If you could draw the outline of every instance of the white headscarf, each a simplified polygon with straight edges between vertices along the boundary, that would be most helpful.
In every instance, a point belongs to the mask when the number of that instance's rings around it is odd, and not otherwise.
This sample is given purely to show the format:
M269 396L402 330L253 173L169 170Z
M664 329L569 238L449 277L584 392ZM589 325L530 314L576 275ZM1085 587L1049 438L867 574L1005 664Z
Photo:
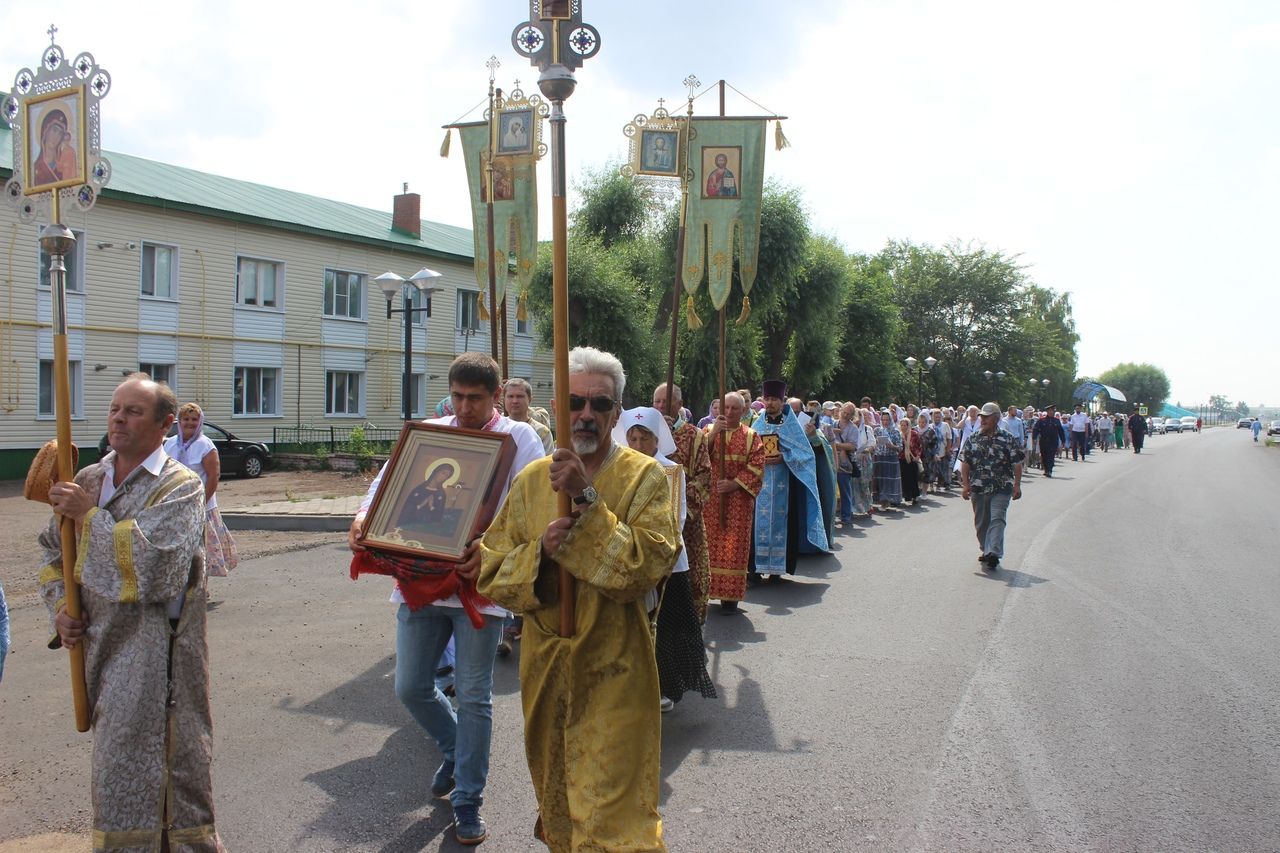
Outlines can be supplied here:
M660 412L656 408L643 406L625 410L621 413L613 430L613 438L616 443L627 447L627 431L632 427L641 426L658 437L656 456L666 458L678 451L669 427Z

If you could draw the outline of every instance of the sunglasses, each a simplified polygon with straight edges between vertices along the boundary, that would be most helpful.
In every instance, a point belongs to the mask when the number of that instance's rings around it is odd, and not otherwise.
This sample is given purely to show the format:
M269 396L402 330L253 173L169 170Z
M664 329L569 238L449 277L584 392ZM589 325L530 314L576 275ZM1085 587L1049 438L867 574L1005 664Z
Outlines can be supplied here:
M589 403L593 412L603 414L611 411L618 405L617 401L605 395L599 395L588 398L570 394L569 399L569 410L575 412L583 410Z

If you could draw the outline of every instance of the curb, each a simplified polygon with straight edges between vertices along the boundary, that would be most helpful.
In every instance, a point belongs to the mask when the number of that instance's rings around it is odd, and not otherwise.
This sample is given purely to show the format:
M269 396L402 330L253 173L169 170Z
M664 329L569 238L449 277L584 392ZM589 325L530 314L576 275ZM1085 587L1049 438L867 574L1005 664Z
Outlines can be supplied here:
M223 512L221 517L229 530L246 530L312 532L346 532L351 526L351 516L288 514L268 514Z

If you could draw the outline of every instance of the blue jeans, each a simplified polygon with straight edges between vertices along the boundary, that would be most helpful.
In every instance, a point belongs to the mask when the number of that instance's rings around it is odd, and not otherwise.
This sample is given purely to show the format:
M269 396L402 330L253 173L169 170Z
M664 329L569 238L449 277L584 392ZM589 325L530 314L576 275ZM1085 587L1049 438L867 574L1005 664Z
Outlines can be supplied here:
M853 496L854 482L852 473L837 470L837 476L839 492L839 517L842 522L849 522L853 516Z
M977 537L983 554L993 554L1000 559L1003 555L1003 546L1007 512L1012 498L1011 489L983 494L972 492L970 498L972 505Z
M449 797L454 805L481 805L488 772L492 725L492 686L494 661L503 619L486 615L483 629L473 628L463 608L428 605L414 612L401 603L397 615L395 689L398 698L422 728L434 739L445 760L455 762L455 788ZM435 682L436 669L451 635L455 640L455 690L459 708L456 713Z

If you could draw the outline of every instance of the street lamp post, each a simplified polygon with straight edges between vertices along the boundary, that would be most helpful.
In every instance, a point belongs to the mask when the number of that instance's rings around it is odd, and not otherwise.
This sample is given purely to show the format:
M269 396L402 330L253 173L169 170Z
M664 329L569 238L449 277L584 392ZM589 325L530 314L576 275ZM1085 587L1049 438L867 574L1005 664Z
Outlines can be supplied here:
M1005 378L1007 374L1003 371L994 372L987 370L983 372L983 376L991 383L993 402L996 402L998 397L998 386Z
M903 360L908 369L916 371L917 375L917 405L923 408L922 389L922 378L925 373L930 373L939 360L931 356L926 358L922 363L912 356L909 356Z
M414 314L424 311L428 318L432 314L430 301L419 307L413 307L413 292L417 290L427 296L440 292L441 288L425 285L428 281L440 277L441 273L425 267L414 274L407 280L393 272L387 272L374 279L386 297L386 316L389 320L395 313L404 314L404 364L402 382L402 407L404 420L408 421L413 419L412 394L412 319ZM398 309L391 307L397 291L402 295L403 307Z
M1029 385L1033 390L1043 388L1046 393L1050 382L1048 378L1038 380L1032 377L1029 381ZM1041 407L1037 406L1037 410Z

